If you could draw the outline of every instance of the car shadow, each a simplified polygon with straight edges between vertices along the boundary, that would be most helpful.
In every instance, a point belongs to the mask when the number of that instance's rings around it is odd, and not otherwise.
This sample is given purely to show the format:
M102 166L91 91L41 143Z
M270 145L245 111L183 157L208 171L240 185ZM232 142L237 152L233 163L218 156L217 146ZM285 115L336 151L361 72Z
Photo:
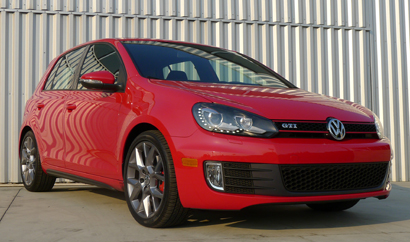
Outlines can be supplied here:
M57 192L78 191L87 191L96 194L101 195L120 200L125 201L124 193L119 191L111 190L94 186L92 185L71 185L73 186L67 185L60 186L56 185L50 192Z
M90 192L100 195L108 196L116 199L121 200L125 202L125 199L124 192L117 191L105 189L100 189L96 188L98 189L92 189Z
M186 223L175 228L181 228L200 227L216 225L223 225L228 227L253 229L272 230L301 229L339 228L378 224L384 224L401 221L410 220L410 206L408 206L410 199L410 187L401 186L393 183L393 189L389 197L384 200L380 200L373 198L364 199L351 209L340 212L320 212L312 210L303 204L293 205L279 205L271 204L252 206L239 211L190 210L191 213ZM124 201L124 206L126 206L125 200L123 192L114 191L93 186L57 186L50 192L84 191Z
M183 227L196 227L223 224L229 227L253 229L278 230L297 229L337 228L397 222L410 219L410 206L408 206L410 199L410 189L397 185L393 185L393 189L389 198L382 200L371 198L365 199L361 201L354 207L348 210L340 212L321 212L312 210L303 204L295 205L277 205L271 204L254 206L238 211L217 211L193 210L187 222Z

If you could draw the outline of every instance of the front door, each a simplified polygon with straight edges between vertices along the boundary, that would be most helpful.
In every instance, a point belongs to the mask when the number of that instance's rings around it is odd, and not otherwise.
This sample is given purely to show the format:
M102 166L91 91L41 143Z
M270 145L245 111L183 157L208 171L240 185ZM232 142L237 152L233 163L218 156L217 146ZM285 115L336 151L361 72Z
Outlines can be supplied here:
M118 128L118 117L123 93L119 92L110 92L95 90L89 90L85 88L77 81L76 88L67 99L67 112L65 116L65 139L66 149L65 164L66 168L80 172L107 178L117 179L121 179L122 172L117 152ZM79 77L87 73L104 70L112 73L116 78L116 83L121 76L120 74L121 64L118 54L112 46L104 44L98 44L90 46L80 70Z
M66 168L90 174L111 178L117 178L116 173L118 173L117 166L117 159L115 154L118 138L117 125L120 102L117 102L119 93L109 93L97 91L74 91L67 100L67 111L65 120Z

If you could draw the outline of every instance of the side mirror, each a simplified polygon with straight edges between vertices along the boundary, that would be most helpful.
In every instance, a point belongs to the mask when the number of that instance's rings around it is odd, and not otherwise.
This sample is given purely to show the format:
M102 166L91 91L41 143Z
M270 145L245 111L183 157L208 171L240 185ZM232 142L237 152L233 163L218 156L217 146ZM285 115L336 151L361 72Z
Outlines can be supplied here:
M107 71L96 71L98 72L93 72L85 74L80 78L80 82L85 88L89 89L110 90L115 91L119 90L120 86L115 84L114 85L115 79L114 75Z

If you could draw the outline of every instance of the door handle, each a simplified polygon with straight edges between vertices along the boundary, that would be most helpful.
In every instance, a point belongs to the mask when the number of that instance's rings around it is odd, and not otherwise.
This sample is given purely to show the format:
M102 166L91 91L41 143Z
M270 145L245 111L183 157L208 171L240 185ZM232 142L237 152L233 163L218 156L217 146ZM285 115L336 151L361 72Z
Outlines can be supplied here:
M46 106L42 103L37 103L37 107L39 111L40 110Z
M70 112L75 109L76 109L76 105L74 104L66 104L66 109Z

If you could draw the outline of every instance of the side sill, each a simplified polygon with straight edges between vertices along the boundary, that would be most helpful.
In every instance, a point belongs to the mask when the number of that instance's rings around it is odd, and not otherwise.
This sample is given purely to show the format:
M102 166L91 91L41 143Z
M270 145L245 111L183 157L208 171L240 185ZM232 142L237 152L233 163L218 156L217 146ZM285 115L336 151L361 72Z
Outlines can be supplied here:
M50 169L47 169L46 172L48 174L56 177L61 178L69 179L74 181L88 184L93 185L111 190L117 191L116 189L107 184L101 182L86 178L70 174L63 172Z

